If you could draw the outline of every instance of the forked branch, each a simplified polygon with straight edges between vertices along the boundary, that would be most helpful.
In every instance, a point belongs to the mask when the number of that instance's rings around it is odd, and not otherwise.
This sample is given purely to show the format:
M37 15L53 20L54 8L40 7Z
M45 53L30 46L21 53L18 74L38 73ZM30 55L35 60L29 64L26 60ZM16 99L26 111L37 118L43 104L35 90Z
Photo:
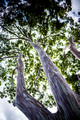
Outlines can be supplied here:
M20 37L9 29L5 28L7 27L1 26L3 29L12 34L19 38Z
M14 25L23 36L24 36L23 31L20 27L15 24Z

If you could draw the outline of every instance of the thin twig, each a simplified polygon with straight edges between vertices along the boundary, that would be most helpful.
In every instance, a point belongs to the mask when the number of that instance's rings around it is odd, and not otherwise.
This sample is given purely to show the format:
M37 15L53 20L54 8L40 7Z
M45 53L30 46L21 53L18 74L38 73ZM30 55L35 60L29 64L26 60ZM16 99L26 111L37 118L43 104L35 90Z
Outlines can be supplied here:
M10 30L3 26L1 27L10 33L16 36L18 38L12 38L8 39L4 38L4 39L9 40L18 39L25 40L31 42L33 41L28 37L27 36L23 30L24 34L23 33L24 37L20 37L16 34ZM25 37L27 38L24 38Z
M6 40L13 40L18 39L20 38L11 38L9 39Z
M36 44L32 43L32 40L28 37L27 36L25 32L26 31L22 31L24 32L24 37L20 37L16 34L3 26L2 25L3 29L4 29L10 33L18 37L19 38L15 38L18 39L25 40L29 42L30 44L34 46ZM13 38L11 39L16 39L14 38ZM25 37L27 38L24 38ZM9 40L10 40L10 39L9 38Z
M23 38L25 37L20 37L16 38L11 38L6 40L8 40L19 39L27 41L30 41L28 42L32 41L29 37Z
M7 28L3 26L1 27L10 33L18 37L18 38L20 37L9 29L7 29Z
M36 82L40 75L42 65L41 67L40 65L38 72L38 74L35 80L34 79L34 84L35 90L41 94L41 93L36 87Z
M10 57L6 57L0 58L0 59L4 59L8 58L19 57L17 56L8 56Z
M0 53L4 53L2 54L7 53L16 53L21 54L19 52L11 51L0 51Z
M18 28L20 27L15 24L15 26L24 37L23 31L22 33L21 28Z
M11 39L6 38L2 38L0 39L4 41L5 39L7 41L15 39L20 39L18 38L9 38Z
M16 38L9 38L11 39L4 38L1 40L8 40L6 41L11 40L19 39L24 40L28 40L22 37L18 37Z
M24 35L27 39L27 36L24 28L23 30Z

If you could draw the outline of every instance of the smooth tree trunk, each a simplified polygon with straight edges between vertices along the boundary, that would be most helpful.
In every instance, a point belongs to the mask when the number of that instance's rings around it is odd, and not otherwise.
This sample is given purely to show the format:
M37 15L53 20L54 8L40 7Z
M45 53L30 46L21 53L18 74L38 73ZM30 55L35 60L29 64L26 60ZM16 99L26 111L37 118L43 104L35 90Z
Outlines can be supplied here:
M18 107L28 118L30 120L53 120L53 114L44 107L39 101L35 99L30 95L29 94L26 89L25 85L24 76L24 68L22 60L21 56L22 58L22 55L20 54L18 59L18 63L17 76L17 84L16 93L16 97L13 103L13 105Z
M79 60L80 60L80 50L79 52L76 48L75 42L74 44L73 39L72 36L69 41L70 41L70 50L75 57Z
M51 60L49 57L40 46L39 44L35 44L30 41L30 43L37 51L39 56L44 70L51 89L56 102L57 108L57 112L53 114L47 109L38 101L31 96L27 91L25 86L24 75L24 69L22 60L22 56L20 53L18 60L17 78L17 79L16 97L13 103L13 105L18 107L28 118L30 120L80 120L80 96L73 92L63 77L60 71L59 70Z

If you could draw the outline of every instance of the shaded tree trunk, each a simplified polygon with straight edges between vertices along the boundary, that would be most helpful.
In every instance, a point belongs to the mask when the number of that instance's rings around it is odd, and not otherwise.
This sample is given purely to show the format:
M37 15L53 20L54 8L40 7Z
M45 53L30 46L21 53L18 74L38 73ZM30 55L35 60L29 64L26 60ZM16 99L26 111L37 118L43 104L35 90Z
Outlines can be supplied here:
M73 43L73 38L71 36L69 42L70 40L70 50L75 57L79 60L80 60L80 51L77 50L74 42Z
M30 120L76 120L80 120L80 96L73 92L63 77L61 73L55 65L48 56L43 50L40 46L39 44L35 44L30 41L30 44L36 49L38 53L46 75L48 81L54 97L56 102L57 108L57 112L54 114L53 114L48 110L38 101L28 94L28 93L25 86L24 76L24 72L23 63L21 57L22 56L20 53L18 60L18 66L19 64L17 71L17 82L16 95L15 102L14 100L13 105L18 107L28 118Z
M26 89L25 85L24 76L24 68L22 60L21 56L22 58L22 55L20 54L18 59L18 63L17 76L17 84L16 93L16 97L13 103L13 105L18 107L28 118L30 120L52 120L53 118L53 114L44 107L40 102L35 99L30 95L29 94Z

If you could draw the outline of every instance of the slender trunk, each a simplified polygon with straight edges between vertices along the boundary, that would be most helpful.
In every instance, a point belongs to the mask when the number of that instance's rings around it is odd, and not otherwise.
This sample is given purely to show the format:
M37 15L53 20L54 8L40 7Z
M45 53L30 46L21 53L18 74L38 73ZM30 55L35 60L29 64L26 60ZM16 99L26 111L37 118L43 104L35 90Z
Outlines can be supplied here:
M38 53L43 66L43 68L45 72L47 78L51 89L56 102L57 108L58 109L57 113L53 114L45 108L42 104L32 97L30 96L26 90L25 86L24 75L23 62L22 64L21 54L19 57L18 62L19 66L18 68L17 83L16 98L14 102L14 106L17 106L29 119L30 120L73 120L75 119L80 120L80 96L77 95L72 91L67 83L63 77L61 73L55 65L48 56L38 44L35 44L30 41L30 44L36 49Z
M44 107L40 102L35 99L30 95L29 94L26 89L26 87L24 79L24 68L22 60L21 56L22 58L22 55L20 54L18 59L18 63L17 76L17 84L16 93L16 97L13 103L13 105L18 107L28 118L30 120L53 120L54 116L49 110L46 110L48 109Z

